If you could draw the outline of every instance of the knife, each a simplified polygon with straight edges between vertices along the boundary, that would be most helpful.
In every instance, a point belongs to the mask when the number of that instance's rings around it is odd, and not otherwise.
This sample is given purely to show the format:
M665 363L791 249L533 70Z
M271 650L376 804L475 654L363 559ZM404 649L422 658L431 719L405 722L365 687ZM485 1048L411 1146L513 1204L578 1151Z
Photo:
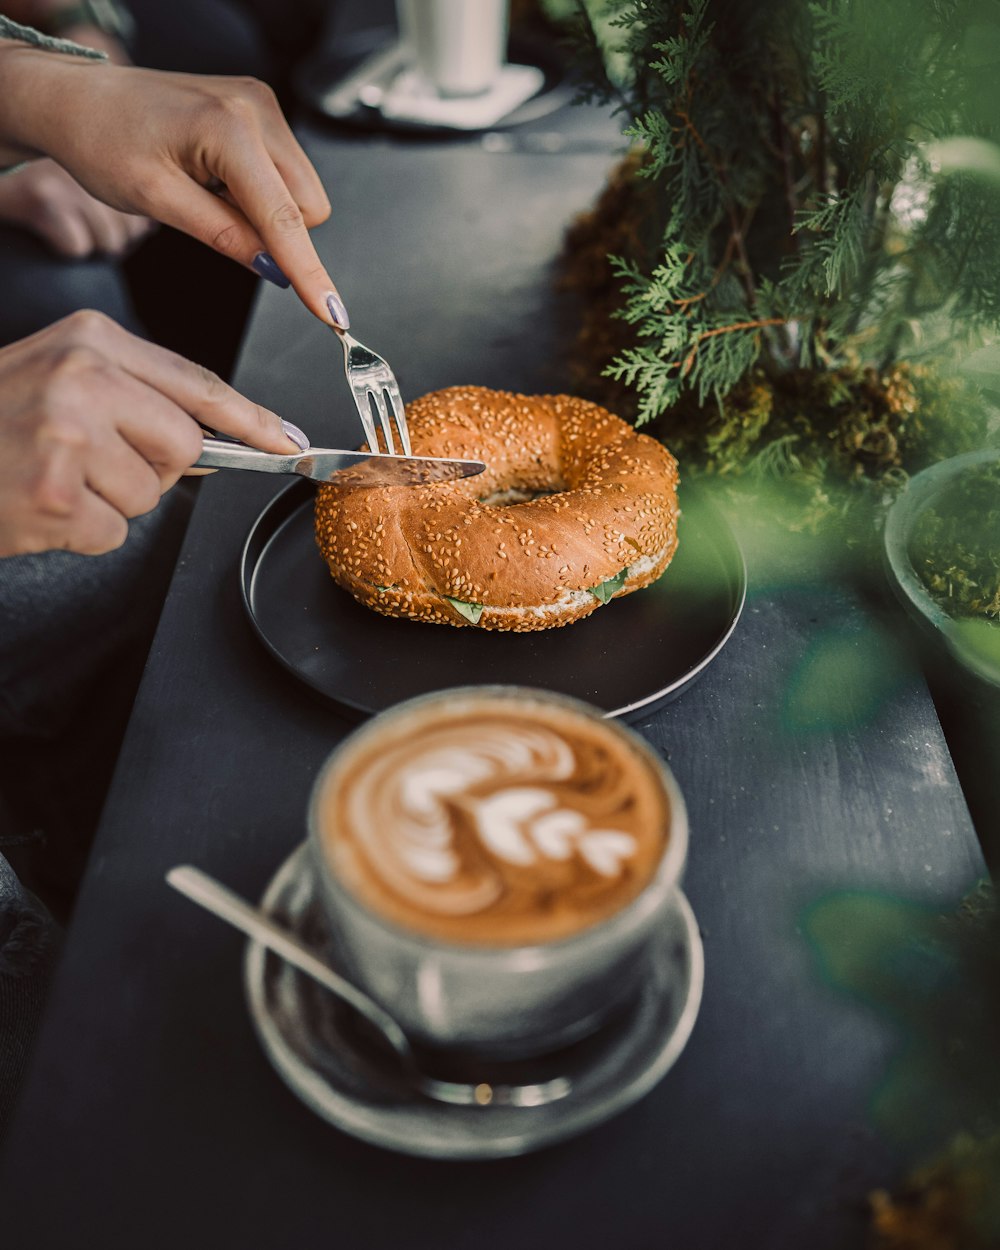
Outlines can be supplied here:
M487 466L482 461L429 457L393 455L334 449L310 448L303 452L289 455L267 453L241 444L205 438L202 452L194 467L247 469L253 471L282 474L296 474L315 481L353 487L396 486L414 486L460 479L482 473Z

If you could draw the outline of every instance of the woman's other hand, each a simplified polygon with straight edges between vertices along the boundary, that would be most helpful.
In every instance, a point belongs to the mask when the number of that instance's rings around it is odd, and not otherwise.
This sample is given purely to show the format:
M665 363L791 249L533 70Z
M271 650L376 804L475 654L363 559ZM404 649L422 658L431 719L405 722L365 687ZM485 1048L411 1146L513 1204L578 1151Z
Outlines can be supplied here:
M83 259L98 254L115 257L124 255L154 227L149 218L119 211L97 200L51 159L40 159L0 179L0 222L19 226L40 238L53 252L70 259Z
M280 417L244 398L215 375L173 353L135 337L98 312L84 310L0 351L0 556L62 548L84 554L100 554L122 545L128 532L128 519L152 510L161 497L196 460L202 448L202 425L265 450L285 454L300 448L286 435Z

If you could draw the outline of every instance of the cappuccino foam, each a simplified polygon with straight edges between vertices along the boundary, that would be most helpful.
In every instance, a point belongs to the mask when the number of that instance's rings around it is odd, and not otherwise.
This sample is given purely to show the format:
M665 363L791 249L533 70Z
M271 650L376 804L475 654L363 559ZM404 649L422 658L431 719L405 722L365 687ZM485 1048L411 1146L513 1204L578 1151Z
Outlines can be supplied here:
M333 874L347 891L384 918L424 935L481 945L533 944L565 938L614 914L635 898L654 875L666 848L670 817L669 799L656 769L616 726L554 703L485 695L416 707L360 734L342 749L319 789L317 809L322 845Z

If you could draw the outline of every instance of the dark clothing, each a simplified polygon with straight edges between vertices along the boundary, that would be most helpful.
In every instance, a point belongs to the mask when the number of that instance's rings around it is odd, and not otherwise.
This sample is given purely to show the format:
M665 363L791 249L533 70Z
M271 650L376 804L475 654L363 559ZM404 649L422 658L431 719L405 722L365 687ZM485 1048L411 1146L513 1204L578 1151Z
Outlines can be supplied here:
M57 551L0 560L0 848L61 917L68 909L96 822L192 501L192 482L172 489L154 513L131 522L129 537L122 549L94 559ZM80 308L98 308L134 333L153 339L225 374L235 356L257 278L175 230L159 229L125 262L106 257L74 262L53 254L27 230L0 226L0 346L25 337ZM137 30L130 52L138 65L187 72L268 76L272 65L264 40L249 13L230 0L130 0Z
M5 1131L27 1063L42 1012L59 942L59 932L45 908L21 884L4 857L0 854L0 1151L3 1147Z
M99 558L59 552L0 559L0 1140L41 1011L59 930L50 913L28 889L35 891L62 922L69 914L190 510L194 486L190 480L169 492L154 513L133 521L124 547ZM98 308L126 327L227 375L233 363L257 278L175 231L160 228L125 262L102 258L74 262L53 255L29 232L0 226L0 347L28 335L80 308ZM231 0L129 0L138 30L130 54L139 66L188 72L272 78L276 61L288 60L289 48L278 40L274 57L249 9Z

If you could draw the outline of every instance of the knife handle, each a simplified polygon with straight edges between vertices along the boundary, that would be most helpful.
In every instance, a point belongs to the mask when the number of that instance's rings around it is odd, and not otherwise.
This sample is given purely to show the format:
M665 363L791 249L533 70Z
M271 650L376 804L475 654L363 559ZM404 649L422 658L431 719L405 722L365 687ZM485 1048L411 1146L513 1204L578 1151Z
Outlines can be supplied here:
M193 467L218 468L238 468L261 472L284 474L294 473L297 464L303 453L285 455L266 452L237 443L205 438L201 454Z

